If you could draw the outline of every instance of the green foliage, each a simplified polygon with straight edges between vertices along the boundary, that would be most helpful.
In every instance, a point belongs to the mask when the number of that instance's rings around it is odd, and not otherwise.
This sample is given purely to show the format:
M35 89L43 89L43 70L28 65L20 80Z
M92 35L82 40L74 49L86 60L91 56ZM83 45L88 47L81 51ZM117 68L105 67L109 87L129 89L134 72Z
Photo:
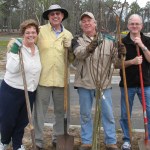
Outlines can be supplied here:
M5 14L8 14L8 9L9 11L8 7L9 7L7 3L8 2L4 2L0 4L0 11L3 16L5 16Z
M135 13L136 13L140 14L145 22L150 21L150 1L146 3L145 7L141 9L137 2L133 2L130 6L127 1L125 4L119 0L66 0L0 0L0 29L4 28L11 29L15 29L15 28L19 29L19 26L21 22L27 19L34 19L38 21L40 25L47 23L42 17L42 13L46 10L48 9L51 4L58 4L62 7L67 9L69 13L69 18L64 21L63 23L67 29L69 29L73 34L76 33L78 34L80 31L79 23L80 19L80 15L85 11L91 11L94 15L97 21L98 28L103 29L101 28L105 28L111 32L113 32L116 28L116 14L120 14L123 5L124 7L121 17L121 28L125 29L127 23L126 21L129 15ZM149 30L148 27L147 30Z
M149 1L146 3L146 7L149 8L150 8L150 1Z
M141 8L140 7L138 4L139 3L133 2L130 6L131 12L130 10L130 14L136 14L134 13L139 14Z
M19 8L19 4L18 0L3 0L0 4L0 10L4 15L8 15L9 12L10 14L10 8L16 9L14 8Z

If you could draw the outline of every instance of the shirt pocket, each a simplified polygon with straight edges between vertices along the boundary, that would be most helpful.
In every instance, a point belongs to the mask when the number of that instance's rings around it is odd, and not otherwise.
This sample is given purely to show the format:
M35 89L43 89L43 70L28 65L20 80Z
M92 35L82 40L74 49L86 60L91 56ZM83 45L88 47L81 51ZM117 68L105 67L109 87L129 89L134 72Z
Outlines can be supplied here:
M57 39L55 42L54 48L57 50L59 56L60 55L64 55L65 49L63 45L63 43L62 39Z

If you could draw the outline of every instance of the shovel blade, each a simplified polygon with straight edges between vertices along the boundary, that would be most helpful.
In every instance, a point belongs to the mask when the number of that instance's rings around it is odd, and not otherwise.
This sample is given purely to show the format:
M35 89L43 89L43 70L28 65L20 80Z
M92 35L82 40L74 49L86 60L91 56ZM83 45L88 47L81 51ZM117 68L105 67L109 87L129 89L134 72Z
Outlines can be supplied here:
M143 140L139 140L138 142L139 150L150 150L150 141L149 140L147 141Z
M57 137L57 139L56 150L73 150L74 142L74 137L70 135L66 134L65 135L61 135Z

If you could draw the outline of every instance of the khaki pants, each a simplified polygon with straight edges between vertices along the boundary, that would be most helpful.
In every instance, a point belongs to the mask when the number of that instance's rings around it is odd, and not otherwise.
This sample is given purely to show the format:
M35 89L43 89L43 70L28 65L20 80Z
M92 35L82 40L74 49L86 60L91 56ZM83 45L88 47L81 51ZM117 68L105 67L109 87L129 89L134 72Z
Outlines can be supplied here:
M42 148L43 146L43 131L45 119L49 104L50 104L50 98L52 97L54 105L54 108L55 122L53 126L53 135L52 139L55 140L58 135L60 135L64 134L64 88L62 87L50 87L38 86L37 91L36 100L35 102L33 114L34 116L33 120L35 129L35 137L36 145ZM68 121L70 120L69 117L70 116L69 109L69 102L68 105Z

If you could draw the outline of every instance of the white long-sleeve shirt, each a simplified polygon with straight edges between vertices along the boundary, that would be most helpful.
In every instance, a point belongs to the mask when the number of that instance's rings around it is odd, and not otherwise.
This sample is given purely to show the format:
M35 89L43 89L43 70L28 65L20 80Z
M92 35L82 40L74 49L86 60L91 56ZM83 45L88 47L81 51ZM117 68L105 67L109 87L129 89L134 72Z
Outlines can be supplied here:
M21 49L23 58L25 74L26 78L27 86L28 91L31 91L32 92L36 90L39 80L41 71L41 64L40 60L39 53L37 46L35 44L35 53L32 57L30 48L28 48L23 45L23 46ZM17 89L21 89L24 90L23 79L22 77L21 68L19 56L18 54L15 54L11 52L8 52L7 55L6 72L4 77L4 81L10 86Z

